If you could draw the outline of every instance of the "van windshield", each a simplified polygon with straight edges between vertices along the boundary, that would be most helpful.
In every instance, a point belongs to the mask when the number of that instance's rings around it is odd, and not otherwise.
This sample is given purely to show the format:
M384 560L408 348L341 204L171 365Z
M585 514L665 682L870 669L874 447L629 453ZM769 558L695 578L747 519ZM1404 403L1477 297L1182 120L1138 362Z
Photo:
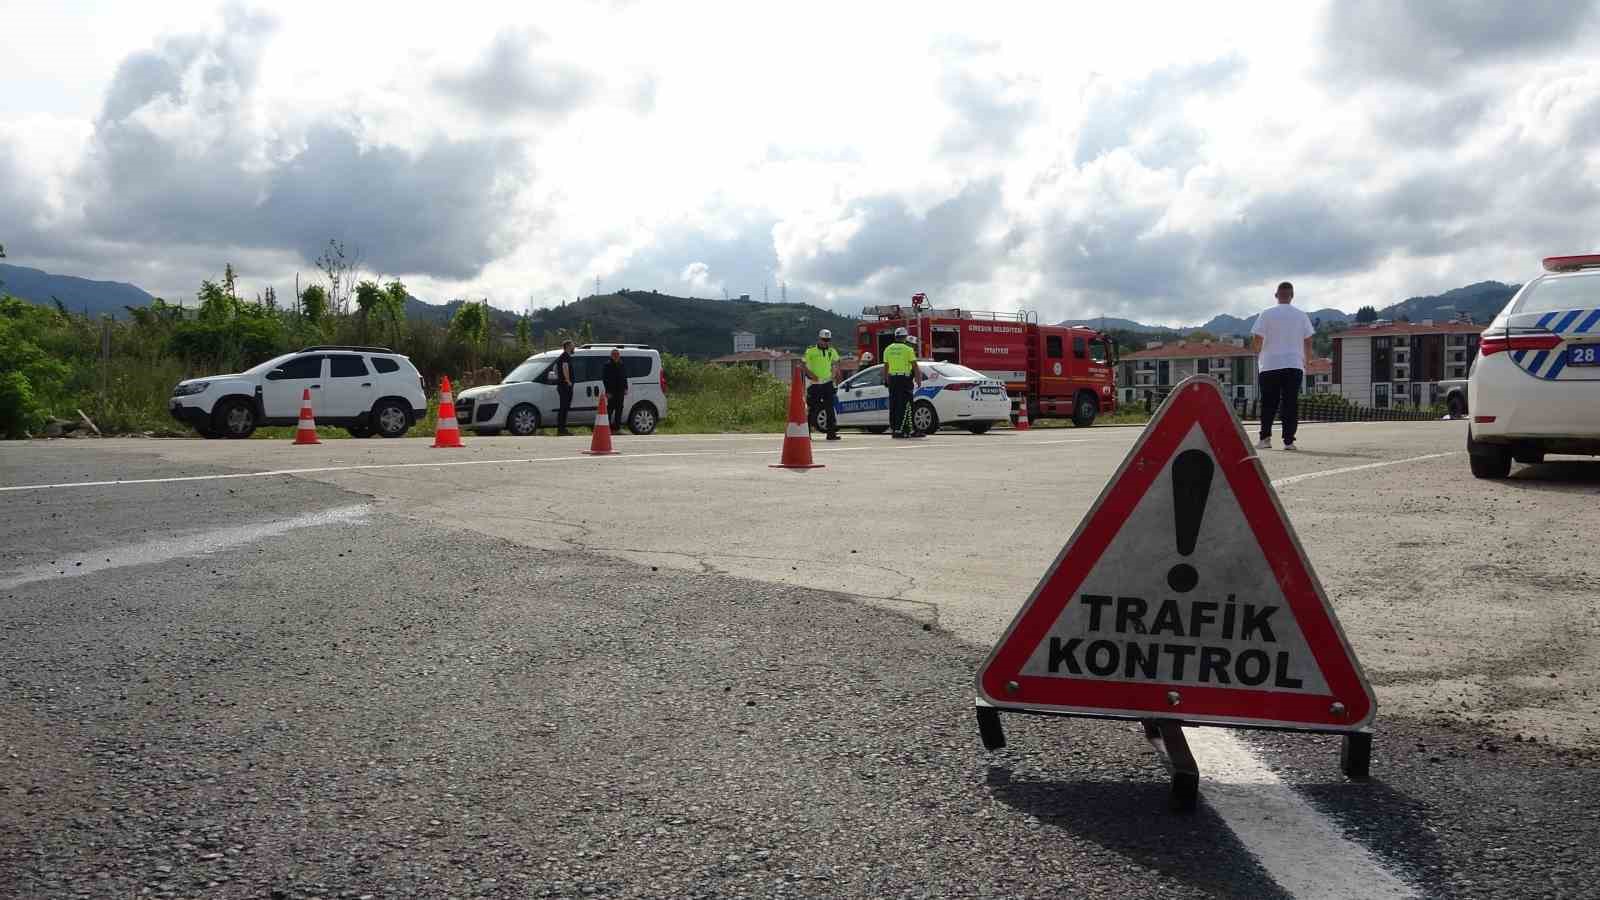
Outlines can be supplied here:
M524 362L509 372L500 383L505 384L534 381L552 364L552 359L544 359L531 359Z

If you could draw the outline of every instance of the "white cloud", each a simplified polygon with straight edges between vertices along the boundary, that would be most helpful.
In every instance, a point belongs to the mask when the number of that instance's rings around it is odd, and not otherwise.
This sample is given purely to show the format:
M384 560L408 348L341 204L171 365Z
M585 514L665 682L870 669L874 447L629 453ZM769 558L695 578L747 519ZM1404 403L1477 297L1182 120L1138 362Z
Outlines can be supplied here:
M1487 278L1521 279L1544 253L1600 246L1600 88L1584 50L1596 29L1587 5L1542 12L1524 3L1175 5L1138 0L1101 7L986 8L963 4L711 5L692 18L669 4L527 6L512 14L465 5L445 17L406 7L285 0L263 13L197 1L146 8L69 1L28 7L23 25L0 34L13 89L0 99L0 193L10 260L82 275L133 280L158 293L185 295L229 260L284 289L332 236L360 246L373 265L437 299L482 295L511 308L557 302L602 286L761 295L763 288L846 310L919 291L971 308L1037 308L1044 318L1108 314L1175 323L1252 310L1285 277L1315 306L1381 303Z

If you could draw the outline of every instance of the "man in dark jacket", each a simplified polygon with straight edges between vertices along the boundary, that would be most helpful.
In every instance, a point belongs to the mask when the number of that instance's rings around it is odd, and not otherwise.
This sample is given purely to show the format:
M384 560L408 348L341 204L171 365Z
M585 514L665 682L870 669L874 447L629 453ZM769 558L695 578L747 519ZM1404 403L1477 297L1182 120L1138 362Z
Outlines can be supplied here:
M606 393L610 428L613 433L619 432L622 426L625 399L628 387L628 383L619 349L613 349L607 362L603 365L602 376L603 385Z
M575 384L572 357L574 346L572 341L564 341L562 345L562 353L557 359L555 367L559 405L557 423L559 437L572 434L567 427L567 421L572 403Z

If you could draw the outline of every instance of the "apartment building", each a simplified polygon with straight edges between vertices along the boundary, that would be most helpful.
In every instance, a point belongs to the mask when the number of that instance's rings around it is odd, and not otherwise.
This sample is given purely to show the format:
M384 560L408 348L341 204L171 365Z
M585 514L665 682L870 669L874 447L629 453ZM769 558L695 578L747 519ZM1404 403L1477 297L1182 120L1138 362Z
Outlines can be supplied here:
M1398 406L1429 406L1440 401L1439 381L1466 378L1485 326L1466 322L1437 323L1429 319L1416 323L1381 321L1366 325L1355 325L1333 337L1332 374L1333 391L1357 404L1379 408Z
M1245 338L1237 337L1214 342L1150 342L1143 349L1123 355L1119 364L1118 389L1122 403L1143 402L1147 390L1159 399L1183 379L1195 374L1208 374L1220 379L1231 399L1254 399L1257 391L1257 361Z

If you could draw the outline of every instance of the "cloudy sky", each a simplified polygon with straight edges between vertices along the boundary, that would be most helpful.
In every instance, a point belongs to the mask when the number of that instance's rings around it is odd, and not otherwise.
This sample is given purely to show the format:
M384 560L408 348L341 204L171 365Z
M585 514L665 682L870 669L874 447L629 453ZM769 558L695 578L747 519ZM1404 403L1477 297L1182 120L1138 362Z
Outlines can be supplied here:
M401 277L423 298L483 297L513 310L621 287L712 297L769 291L847 311L925 291L943 306L1039 310L1043 319L1106 314L1177 325L1259 308L1279 279L1295 280L1302 304L1353 309L1488 279L1525 280L1545 254L1600 250L1600 19L1590 2L1538 0L1347 0L1335 3L894 3L632 2L504 4L217 3L0 0L0 238L13 264L134 283L170 298L188 295L231 260L249 292L271 283L286 293L331 237L359 250L370 274Z

